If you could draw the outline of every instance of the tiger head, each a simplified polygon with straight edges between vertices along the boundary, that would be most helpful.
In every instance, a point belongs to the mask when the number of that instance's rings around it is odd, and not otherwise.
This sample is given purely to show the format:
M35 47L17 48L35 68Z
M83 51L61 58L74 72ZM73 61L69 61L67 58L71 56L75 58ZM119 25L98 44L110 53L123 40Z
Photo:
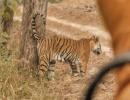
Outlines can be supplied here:
M102 53L101 43L100 42L98 37L94 35L92 37L91 35L90 41L91 49L94 54L98 55Z

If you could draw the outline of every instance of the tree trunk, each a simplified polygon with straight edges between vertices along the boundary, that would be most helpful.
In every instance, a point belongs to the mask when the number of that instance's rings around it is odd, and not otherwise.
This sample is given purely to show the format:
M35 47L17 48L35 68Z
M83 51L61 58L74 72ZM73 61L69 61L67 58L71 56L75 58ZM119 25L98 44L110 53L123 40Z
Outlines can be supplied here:
M2 22L1 20L2 27L2 31L5 32L10 33L13 25L13 19L14 13L13 9L8 6L8 4L7 0L4 0L3 4L4 2L4 11L2 15Z
M43 14L45 18L43 18L46 19L47 11L47 2L48 4L47 0L24 0L23 3L23 11L22 26L22 30L21 45L21 50L20 50L21 52L20 57L23 62L23 67L26 68L24 67L31 69L33 69L34 72L38 72L38 58L37 47L37 43L35 39L33 38L31 28L31 20L32 16L35 12L39 12ZM45 21L44 19L44 22L42 21L41 20L41 18L39 22L43 22L43 23L40 23L39 27L40 26L43 26L39 28L39 31L42 37L43 36L45 35Z

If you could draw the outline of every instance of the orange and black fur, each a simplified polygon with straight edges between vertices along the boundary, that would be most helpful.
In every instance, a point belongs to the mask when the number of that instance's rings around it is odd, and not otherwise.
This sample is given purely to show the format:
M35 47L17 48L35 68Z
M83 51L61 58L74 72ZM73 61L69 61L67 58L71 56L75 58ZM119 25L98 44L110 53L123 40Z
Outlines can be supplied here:
M72 70L72 75L76 76L78 75L82 75L84 74L86 70L89 57L91 49L90 42L93 41L94 43L98 42L98 38L94 36L90 37L92 38L87 39L75 40L71 39L61 36L46 37L42 38L41 39L38 35L37 29L36 31L35 19L37 15L41 15L36 13L32 19L32 29L34 37L36 38L38 43L37 46L39 58L39 69L43 72L47 72L47 78L51 80L52 79L54 78L54 74L56 61L62 61L68 63L69 63L70 66ZM101 46L99 46L98 51L93 51L96 53L100 53L101 51Z

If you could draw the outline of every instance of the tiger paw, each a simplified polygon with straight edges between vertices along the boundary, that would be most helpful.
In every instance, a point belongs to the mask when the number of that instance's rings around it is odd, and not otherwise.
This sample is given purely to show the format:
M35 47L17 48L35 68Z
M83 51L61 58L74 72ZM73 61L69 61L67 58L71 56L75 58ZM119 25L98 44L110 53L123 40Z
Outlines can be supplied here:
M72 73L73 78L74 77L78 77L79 75L78 71L77 73Z
M80 72L80 77L81 77L85 76L85 72Z
M54 72L51 72L47 73L47 79L50 81L54 81L55 80L54 75L55 77L55 73Z

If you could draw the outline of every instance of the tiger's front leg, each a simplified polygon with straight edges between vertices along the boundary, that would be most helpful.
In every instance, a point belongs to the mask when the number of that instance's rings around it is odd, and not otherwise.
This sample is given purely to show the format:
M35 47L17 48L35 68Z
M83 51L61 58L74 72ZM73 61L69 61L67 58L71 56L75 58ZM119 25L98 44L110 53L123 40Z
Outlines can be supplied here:
M44 60L46 61L41 61L39 68L39 72L40 80L42 80L44 78L50 80L54 80L55 72L54 73L55 69L55 65L56 61L54 60L48 61Z
M40 80L46 79L50 80L54 80L54 70L56 61L54 60L48 60L48 59L47 55L43 55L40 57L39 64L39 74Z
M47 79L50 80L54 80L55 74L55 65L56 61L55 60L51 60L49 63L49 65L47 75Z

